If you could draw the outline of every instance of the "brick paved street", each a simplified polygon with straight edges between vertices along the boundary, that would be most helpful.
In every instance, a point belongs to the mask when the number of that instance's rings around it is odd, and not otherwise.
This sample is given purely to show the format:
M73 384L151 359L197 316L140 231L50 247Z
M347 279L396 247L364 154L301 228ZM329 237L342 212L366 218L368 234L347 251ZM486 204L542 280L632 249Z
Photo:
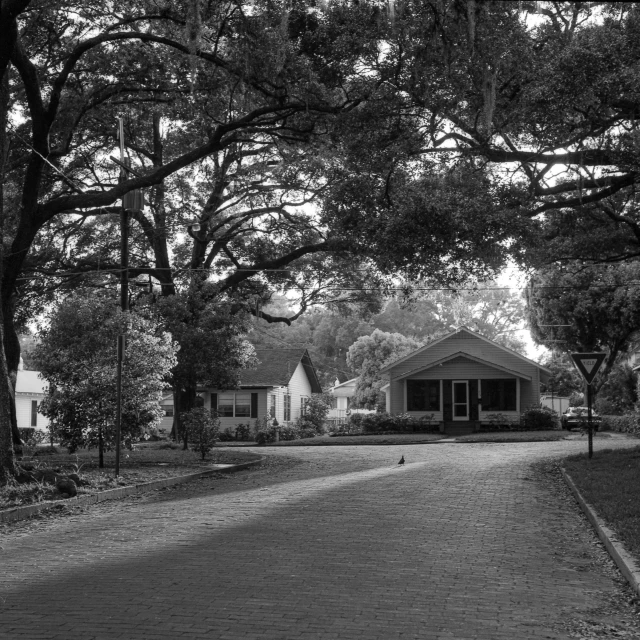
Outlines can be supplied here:
M31 525L5 528L0 538L0 638L9 640L117 638L300 639L488 639L568 638L567 622L591 620L601 623L596 608L608 598L622 598L625 593L575 506L530 468L530 463L547 457L586 450L584 441L492 445L448 444L401 446L264 449L265 455L289 458L290 462L128 500L93 506L72 516ZM613 637L640 638L616 619L607 618ZM408 460L404 468L395 466L402 453ZM606 444L624 447L623 440Z

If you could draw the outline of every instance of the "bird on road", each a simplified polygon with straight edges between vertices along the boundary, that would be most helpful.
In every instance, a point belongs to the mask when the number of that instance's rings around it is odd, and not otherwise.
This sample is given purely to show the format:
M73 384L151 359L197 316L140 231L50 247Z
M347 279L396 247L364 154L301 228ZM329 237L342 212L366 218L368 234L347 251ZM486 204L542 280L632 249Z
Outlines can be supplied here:
M399 462L398 461L398 465L404 465L405 461L405 459L403 455L402 456Z

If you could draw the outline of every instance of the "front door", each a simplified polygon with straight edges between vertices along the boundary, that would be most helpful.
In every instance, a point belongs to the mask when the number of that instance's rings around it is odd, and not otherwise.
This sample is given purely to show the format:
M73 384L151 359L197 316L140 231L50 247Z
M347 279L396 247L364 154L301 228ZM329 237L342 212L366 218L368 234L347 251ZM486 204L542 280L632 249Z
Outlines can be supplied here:
M468 381L452 381L452 393L453 415L452 417L454 421L469 421L469 390Z

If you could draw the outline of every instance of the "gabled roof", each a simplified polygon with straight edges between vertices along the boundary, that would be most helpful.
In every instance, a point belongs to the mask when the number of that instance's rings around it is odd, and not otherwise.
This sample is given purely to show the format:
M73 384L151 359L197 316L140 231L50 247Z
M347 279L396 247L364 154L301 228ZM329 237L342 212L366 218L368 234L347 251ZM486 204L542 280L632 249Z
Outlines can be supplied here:
M298 365L302 363L313 393L321 393L322 389L317 374L306 349L302 348L289 349L285 348L274 348L272 349L256 349L256 355L259 363L256 369L248 369L241 372L241 378L240 387L265 387L284 386L288 385Z
M355 377L339 384L337 384L332 387L331 387L330 391L332 391L336 389L348 386L355 386L355 384L359 377Z
M470 354L462 351L459 351L426 365L422 364L422 365L399 376L395 379L399 380L408 377L418 371L423 371L430 368L441 365L456 358L462 357L475 362L486 365L513 375L530 381L532 377L520 372Z
M497 343L463 326L448 334L436 340L431 342L382 368L379 373L386 373L392 368L414 356L429 349L438 344L459 333L466 333L473 337L483 341L496 347L528 364L536 367L549 375L553 375L551 371L532 360L525 357L515 351Z
M40 372L28 370L19 369L16 381L16 393L44 394L48 392L48 383L40 377Z

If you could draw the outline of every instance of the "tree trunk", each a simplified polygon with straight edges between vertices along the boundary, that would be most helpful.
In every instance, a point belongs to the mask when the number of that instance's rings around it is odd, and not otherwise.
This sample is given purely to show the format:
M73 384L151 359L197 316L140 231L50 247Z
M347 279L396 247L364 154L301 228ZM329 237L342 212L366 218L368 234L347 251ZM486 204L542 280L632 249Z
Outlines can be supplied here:
M17 470L13 446L13 438L11 412L11 407L15 405L4 348L4 323L2 315L3 306L0 291L0 486L7 483L9 479L17 475ZM5 65L1 70L0 81L0 282L3 274L4 254L4 198L3 189L7 139L6 132L9 97L9 82Z
M98 437L99 459L99 468L104 469L104 444L102 426L98 430Z
M3 342L6 359L9 378L12 388L10 408L11 418L11 427L14 445L18 451L21 451L22 441L18 428L15 401L15 391L20 360L21 349L19 339L17 334L13 317L13 310L9 301L3 300Z
M195 383L184 389L178 389L174 388L174 428L176 442L179 438L183 438L183 449L188 449L188 433L183 427L181 414L188 412L195 406L196 392L196 388Z

